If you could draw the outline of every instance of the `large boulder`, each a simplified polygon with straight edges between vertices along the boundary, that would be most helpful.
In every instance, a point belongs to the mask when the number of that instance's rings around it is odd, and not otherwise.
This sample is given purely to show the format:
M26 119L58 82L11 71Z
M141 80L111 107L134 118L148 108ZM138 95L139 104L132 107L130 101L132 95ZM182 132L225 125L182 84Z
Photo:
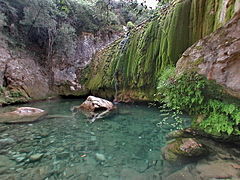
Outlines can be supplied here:
M200 143L194 138L180 138L172 141L164 147L163 152L163 156L166 160L171 162L175 162L183 160L190 160L193 158L199 157L206 154L208 152L204 145Z
M41 118L47 114L44 110L36 108L28 107L21 107L11 112L7 112L2 114L0 114L0 123L12 124L21 123L31 123L37 121Z
M100 111L103 110L110 110L114 109L114 107L113 103L107 100L93 96L89 96L79 107L81 109L87 110L88 111L92 111L92 112L100 110Z
M90 120L91 118L91 122L93 122L97 119L100 119L106 117L111 111L115 109L115 107L113 103L107 100L100 98L92 96L89 96L80 106L74 107L74 110L81 110Z

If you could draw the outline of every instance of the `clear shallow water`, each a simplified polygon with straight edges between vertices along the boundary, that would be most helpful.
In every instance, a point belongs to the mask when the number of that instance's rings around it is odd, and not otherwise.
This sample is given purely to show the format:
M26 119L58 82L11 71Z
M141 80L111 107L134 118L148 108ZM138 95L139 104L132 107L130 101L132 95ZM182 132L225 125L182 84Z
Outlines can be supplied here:
M59 116L56 118L44 118L43 120L33 124L11 125L0 125L0 179L46 179L50 180L55 179L91 179L95 180L106 179L139 179L143 178L150 179L158 179L159 174L163 169L163 161L161 155L161 149L166 143L165 136L169 131L175 129L171 126L167 125L160 127L156 126L165 116L161 115L159 109L142 105L134 105L118 104L118 110L112 115L104 119L98 120L91 124L89 123L84 115L80 113L75 114L71 110L72 107L81 104L82 100L65 99L61 100L28 104L22 106L30 106L40 108L46 110L50 116ZM42 157L36 159L30 158L33 155ZM8 107L1 110L6 111L14 107ZM188 122L190 118L184 117L185 121Z

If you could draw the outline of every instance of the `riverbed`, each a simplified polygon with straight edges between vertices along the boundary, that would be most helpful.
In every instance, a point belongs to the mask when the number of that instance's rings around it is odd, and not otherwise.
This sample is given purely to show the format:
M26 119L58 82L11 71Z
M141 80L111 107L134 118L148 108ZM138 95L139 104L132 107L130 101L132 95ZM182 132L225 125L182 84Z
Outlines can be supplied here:
M164 175L174 172L171 166L166 167L166 163L161 156L161 150L166 144L166 140L165 136L170 132L174 130L189 126L191 118L185 115L181 116L182 121L177 123L171 112L165 113L158 108L147 104L142 105L132 104L118 104L115 112L103 119L90 123L88 118L80 112L73 112L72 108L82 103L83 99L60 99L58 100L41 102L22 105L21 106L29 106L42 109L48 112L48 116L44 117L41 121L31 124L0 125L0 179L32 180L57 180L61 179L80 180L113 180L164 179ZM1 111L9 111L19 106L9 106L1 109ZM159 123L164 121L168 123Z

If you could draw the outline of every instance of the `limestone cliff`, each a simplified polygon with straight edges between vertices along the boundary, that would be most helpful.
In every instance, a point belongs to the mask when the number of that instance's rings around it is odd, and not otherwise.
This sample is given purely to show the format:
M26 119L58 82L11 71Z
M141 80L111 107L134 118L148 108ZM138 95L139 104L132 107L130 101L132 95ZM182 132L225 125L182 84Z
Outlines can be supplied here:
M39 99L46 98L50 93L49 80L45 70L39 66L37 60L39 59L22 51L16 50L11 51L7 45L2 43L0 46L0 84L1 88L0 93L0 104L6 104L18 102L23 102L27 101L31 99Z
M120 34L109 31L104 32L99 32L95 34L83 32L78 37L76 51L75 55L73 59L62 59L56 56L53 59L53 64L51 70L53 73L53 86L54 90L57 94L64 95L79 95L87 93L82 86L79 81L79 77L82 77L81 69L85 68L91 61L96 52L105 48L119 37Z
M77 43L77 50L75 54L74 59L60 58L56 55L52 59L47 61L44 57L40 58L39 53L35 53L32 49L36 51L39 49L35 47L25 48L20 48L12 47L9 39L2 34L0 34L0 85L0 104L9 104L19 102L26 102L30 100L46 99L48 96L65 95L76 95L76 90L80 89L82 94L83 90L77 78L81 76L80 69L84 67L90 63L91 59L96 52L107 46L120 36L116 33L106 32L104 33L99 33L95 34L87 33L82 33L78 36Z
M239 8L239 0L216 1L194 0L183 0L179 1L175 1L170 5L161 9L161 15L154 18L148 23L138 27L131 31L129 36L124 39L117 41L109 48L97 53L97 54L87 71L91 71L80 80L85 86L83 87L92 93L105 97L112 98L117 90L119 100L126 101L130 99L147 100L152 100L155 92L159 76L166 66L174 66L185 50L195 42L216 30L232 18Z
M240 30L240 10L236 15L231 21L221 28L212 34L199 41L191 47L185 51L182 57L177 64L177 70L179 74L186 71L196 71L211 80L215 80L219 84L225 87L226 91L230 94L236 97L240 98L240 36L239 38Z

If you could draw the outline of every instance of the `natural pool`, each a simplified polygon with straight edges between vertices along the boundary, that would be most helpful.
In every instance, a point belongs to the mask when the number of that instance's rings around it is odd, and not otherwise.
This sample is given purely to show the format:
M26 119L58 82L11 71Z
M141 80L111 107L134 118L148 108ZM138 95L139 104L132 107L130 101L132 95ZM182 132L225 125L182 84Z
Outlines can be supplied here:
M104 119L98 120L93 123L89 123L84 115L80 113L74 113L71 111L72 107L81 104L83 100L69 99L56 100L35 103L24 105L43 109L46 110L51 118L47 117L37 123L16 125L0 125L0 179L32 180L57 180L61 179L82 180L119 180L162 179L161 174L166 172L165 164L161 156L161 148L166 144L165 135L175 128L171 125L164 125L159 127L158 123L164 119L166 115L160 113L159 109L154 107L149 108L147 105L136 105L118 104L118 110L112 115ZM190 118L183 115L184 127L189 124ZM14 108L12 106L1 109L3 112ZM168 118L169 124L174 124L174 119Z

